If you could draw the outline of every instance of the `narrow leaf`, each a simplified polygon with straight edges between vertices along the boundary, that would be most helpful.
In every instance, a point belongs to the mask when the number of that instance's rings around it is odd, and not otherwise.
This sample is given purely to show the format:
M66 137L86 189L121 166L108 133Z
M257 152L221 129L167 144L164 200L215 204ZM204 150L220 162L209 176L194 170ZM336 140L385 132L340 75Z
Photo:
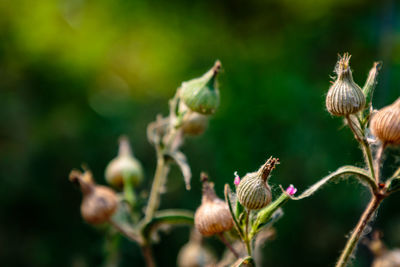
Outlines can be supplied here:
M160 225L193 225L194 221L194 215L192 211L182 210L164 210L156 212L154 216L151 220L146 222L142 222L141 228L141 232L145 240L149 240L151 233L158 229Z
M225 189L224 191L226 204L228 205L229 210L231 214L231 216L234 222L236 230L237 230L241 238L243 239L244 236L241 228L239 222L238 222L234 212L232 208L231 199L230 201L230 196L231 190L228 184L225 184Z
M353 175L363 184L368 186L372 190L370 191L376 192L378 188L373 178L369 176L368 172L366 170L353 166L344 166L327 176L323 178L306 190L300 195L297 197L290 197L295 200L298 200L309 197L322 187L322 186L331 181L339 178L345 175Z
M191 188L190 184L192 173L191 175L191 170L186 157L182 152L178 151L175 151L172 153L165 155L173 159L179 167L184 178L185 185L187 190L190 190Z
M382 65L382 63L380 62L374 62L374 64L370 71L367 79L365 84L363 88L363 92L366 98L366 108L370 108L369 107L371 103L374 91L375 88L377 83L377 79L378 73Z

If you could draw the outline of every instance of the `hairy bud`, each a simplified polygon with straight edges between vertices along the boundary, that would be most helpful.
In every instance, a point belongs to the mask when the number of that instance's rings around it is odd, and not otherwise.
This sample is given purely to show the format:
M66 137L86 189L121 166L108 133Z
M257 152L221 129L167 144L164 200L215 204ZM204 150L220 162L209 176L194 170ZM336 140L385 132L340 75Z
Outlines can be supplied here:
M394 103L381 109L372 117L370 127L373 134L380 140L384 143L391 144L400 144L400 97Z

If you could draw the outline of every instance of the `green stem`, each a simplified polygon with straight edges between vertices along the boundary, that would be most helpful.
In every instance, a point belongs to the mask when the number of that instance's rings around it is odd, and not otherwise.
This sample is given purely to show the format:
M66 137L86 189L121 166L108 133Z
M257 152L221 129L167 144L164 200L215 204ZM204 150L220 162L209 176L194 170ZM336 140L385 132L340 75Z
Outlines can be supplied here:
M129 174L125 173L123 175L124 183L123 187L124 197L127 202L128 202L132 209L135 207L136 198L135 193L133 189L133 185Z
M379 195L374 195L368 205L366 209L362 215L358 223L347 242L345 247L335 267L346 267L351 256L365 228L372 218L379 206L383 199L383 197Z
M378 182L376 178L374 168L372 155L370 147L365 137L365 135L364 131L360 129L361 135L363 136L359 136L359 134L355 128L355 125L354 125L352 120L351 120L350 116L346 116L346 119L350 128L354 135L356 140L362 145L364 156L369 169L372 177Z
M158 209L159 205L160 192L164 182L166 179L169 170L169 166L166 162L162 152L161 151L157 153L157 164L155 173L152 186L148 204L146 208L145 215L145 219L146 221L150 221L153 217L156 210Z
M381 165L382 157L384 150L386 147L386 143L382 143L379 147L376 153L376 156L374 164L376 173L376 182L379 183L380 181L380 175Z
M245 212L246 216L245 221L245 243L248 255L251 256L252 254L251 245L251 241L249 237L248 229L249 219L249 210L246 209Z

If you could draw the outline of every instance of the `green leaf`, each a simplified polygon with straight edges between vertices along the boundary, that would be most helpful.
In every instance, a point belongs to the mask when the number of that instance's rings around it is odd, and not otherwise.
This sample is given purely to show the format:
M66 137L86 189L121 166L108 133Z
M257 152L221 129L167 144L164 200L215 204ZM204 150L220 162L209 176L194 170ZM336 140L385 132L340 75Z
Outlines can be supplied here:
M388 193L392 193L400 190L400 168L398 168L394 173L391 178L388 179L386 183L387 191Z
M146 222L142 222L141 228L141 232L145 240L149 240L152 233L156 230L162 225L194 225L194 215L192 211L182 210L177 210L167 210L157 211L154 216L151 220Z
M369 187L372 192L376 192L378 189L374 179L370 176L366 170L353 166L344 166L327 176L323 178L306 190L300 195L297 197L291 197L292 199L297 200L303 199L308 197L312 195L324 185L329 182L333 180L337 179L345 175L352 175L356 177L361 183Z
M255 265L255 263L252 257L248 256L248 257L238 259L232 266L233 267L254 267Z
M229 210L231 214L231 216L234 222L235 227L239 234L242 239L243 240L244 235L241 227L236 217L234 212L233 211L230 198L231 190L228 184L225 184L225 189L224 191L226 204L228 205Z
M173 151L175 152L166 154L166 156L172 158L176 163L179 167L184 178L185 185L187 190L190 190L191 188L190 184L192 173L191 175L191 170L186 157L182 152L178 151Z
M260 229L271 221L271 219L275 213L290 197L286 192L283 192L279 197L278 199L271 203L266 207L262 209L258 212L250 233L250 239L252 239L257 233ZM277 219L279 218L278 214L276 214Z
M365 84L363 88L363 92L366 98L366 108L369 108L369 106L371 103L374 91L375 88L377 83L377 79L378 73L382 65L382 63L380 62L374 62L374 64L370 71L369 70L369 74Z

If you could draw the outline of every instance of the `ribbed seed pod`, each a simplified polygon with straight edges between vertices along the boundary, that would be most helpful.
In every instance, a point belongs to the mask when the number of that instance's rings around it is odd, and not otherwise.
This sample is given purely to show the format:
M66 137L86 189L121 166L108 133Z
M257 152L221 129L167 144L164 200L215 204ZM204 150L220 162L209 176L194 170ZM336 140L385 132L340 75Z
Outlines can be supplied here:
M271 172L279 162L279 159L270 157L267 161L257 172L250 173L246 174L244 178L240 182L237 188L237 196L239 201L242 205L248 209L253 210L261 209L269 204L272 200L272 196L270 188L267 182L267 180Z
M386 252L381 256L380 256L375 259L372 264L372 267L399 267L400 265L400 249L397 249Z
M143 171L140 162L134 157L130 147L129 140L124 136L120 138L120 140L118 156L111 161L106 168L105 175L106 181L111 185L118 188L122 187L124 183L124 174L128 180L129 179L133 186L137 186L143 179Z
M178 255L177 265L180 267L196 267L215 266L216 260L214 256L209 250L202 246L201 241L202 238L199 232L195 228L191 235L189 242L182 247Z
M327 95L326 100L326 107L329 113L336 116L345 116L356 113L363 109L365 105L365 97L360 87L354 82L349 64L350 56L347 52L339 60L336 67L335 71L337 75L337 79L330 88Z
M213 186L213 183L209 183L207 175L202 173L203 190L202 199L202 203L196 211L194 220L196 229L204 236L211 236L215 234L230 230L233 226L233 221L227 205L223 200L219 199L215 193Z
M70 181L74 182L79 183L83 196L81 207L81 214L85 221L91 224L97 224L107 222L115 212L117 208L117 197L114 191L107 187L103 186L96 185L93 180L91 172L87 171L83 174L79 171L75 170L72 170L69 176Z
M381 109L372 117L370 127L373 134L384 143L389 144L400 144L400 97L394 103Z
M212 69L210 70L201 77L185 82L183 82L180 91L181 97L184 103L193 111L197 112L201 114L208 115L213 114L219 105L219 93L217 81L216 77L220 69L221 65L220 61L217 61Z

